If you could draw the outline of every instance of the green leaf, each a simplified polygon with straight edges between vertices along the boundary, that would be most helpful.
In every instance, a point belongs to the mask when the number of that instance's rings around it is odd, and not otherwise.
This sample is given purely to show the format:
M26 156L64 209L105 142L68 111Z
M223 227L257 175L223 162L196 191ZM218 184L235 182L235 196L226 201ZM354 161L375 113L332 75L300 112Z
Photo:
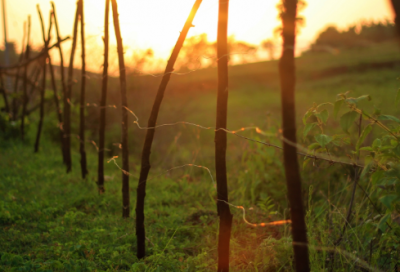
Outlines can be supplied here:
M310 150L313 150L320 147L321 145L318 143L314 143L308 146L309 151Z
M318 124L316 123L307 123L304 128L303 133L303 138L305 138L307 136L311 129L312 129Z
M372 162L366 163L361 173L360 177L361 179L368 173L369 173L370 170L374 163L373 164L373 160Z
M359 101L366 100L371 101L371 96L369 95L365 95L361 96L357 98L353 98L351 97L346 99L346 101L347 103L357 105Z
M374 148L379 148L382 144L381 140L379 139L375 139L372 145L373 148L376 149Z
M373 126L369 125L365 127L360 136L357 142L356 147L356 152L359 152L361 144L363 143L365 139L371 131Z
M378 228L383 232L385 232L387 228L387 226L386 222L387 222L390 217L391 219L391 214L386 214L385 216L381 218L380 222L378 224Z
M386 195L380 198L379 200L390 210L392 209L392 202L398 198L398 196L393 194L388 194L390 195Z
M357 112L353 111L350 111L341 116L340 120L340 124L342 128L345 132L349 134L348 129L353 125L355 120L359 115Z
M306 122L309 117L312 116L312 111L307 111L303 117L303 119L302 120L304 125L306 125Z
M332 143L337 146L342 146L344 144L350 144L350 140L348 136L349 135L342 134L340 135L334 135L332 136L333 140Z
M364 100L366 100L371 101L372 99L370 95L363 95L361 96L357 98L356 97L357 102Z
M394 177L386 177L384 178L380 180L379 179L379 184L377 185L385 186L389 186L394 185L398 183L398 178Z
M326 110L323 110L322 113L321 111L319 115L320 115L319 117L324 124L326 124L327 120L328 120L329 114L328 110L324 109Z
M390 121L394 121L398 123L400 123L400 120L397 118L393 116L389 115L379 115L377 119L381 121L390 120Z
M393 150L394 154L397 154L395 155L400 156L400 144L398 144Z
M327 102L319 104L316 108L319 109L319 108L327 105L331 105L332 107L333 104L329 102Z
M371 180L372 184L377 185L382 178L385 173L384 171L380 170L377 171L371 175Z
M342 105L344 101L344 99L339 99L341 100L337 100L334 105L334 113L333 115L335 119L336 119Z
M317 134L319 135L315 135L315 139L321 146L323 148L332 141L332 137L329 136L324 134Z

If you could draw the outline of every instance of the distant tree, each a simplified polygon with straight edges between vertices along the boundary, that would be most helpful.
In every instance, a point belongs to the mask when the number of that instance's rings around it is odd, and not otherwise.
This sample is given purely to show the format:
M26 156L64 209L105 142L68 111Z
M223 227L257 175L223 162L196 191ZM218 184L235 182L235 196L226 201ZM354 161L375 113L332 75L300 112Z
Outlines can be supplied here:
M181 51L181 56L177 63L177 66L185 70L193 70L205 67L210 67L214 62L210 59L215 58L216 54L216 49L214 45L208 41L207 33L203 33L197 36L193 36L186 39Z
M209 42L206 32L199 35L187 38L182 49L182 57L178 62L177 66L181 69L186 70L194 70L202 68L213 67L217 66L217 42ZM232 63L245 63L256 59L255 54L257 50L257 46L241 41L236 40L234 36L229 36L227 43L230 54L227 59Z
M395 39L395 27L393 23L388 21L384 22L370 23L364 22L359 25L360 31L356 31L357 27L356 25L350 27L346 30L340 31L334 26L329 26L319 34L313 45L312 43L311 51L318 51L325 50L328 48L335 48L339 49L344 48L349 48L360 47L368 45L372 43L378 43L387 41Z
M146 64L150 62L150 61L154 56L154 51L150 48L143 50L135 50L134 55L133 53L132 60L131 69L127 69L129 74L141 74L145 68Z
M276 59L275 58L275 54L276 50L275 49L275 45L272 39L268 39L261 42L261 47L267 51L269 55L269 59L272 60Z

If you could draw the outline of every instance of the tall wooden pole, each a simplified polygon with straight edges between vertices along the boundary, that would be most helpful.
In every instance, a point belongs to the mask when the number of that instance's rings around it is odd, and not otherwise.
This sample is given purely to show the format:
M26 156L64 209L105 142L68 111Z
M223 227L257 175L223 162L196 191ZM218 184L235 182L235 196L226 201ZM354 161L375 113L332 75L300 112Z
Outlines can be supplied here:
M106 114L107 89L108 81L108 66L109 44L109 14L110 0L105 0L105 8L104 31L104 61L102 79L102 89L100 105L100 117L99 140L98 165L98 188L99 194L105 193L104 182L104 156L105 136Z
M219 0L218 32L217 37L218 76L217 112L216 115L215 150L215 163L216 171L217 193L218 202L217 203L217 209L220 222L219 225L218 248L218 272L229 272L230 241L232 222L232 216L228 203L228 191L227 178L226 159L227 137L226 132L220 129L226 129L227 125L227 113L228 91L228 55L227 36L228 20L229 0Z
M51 2L52 7L53 11L52 11L57 37L58 46L59 50L60 62L61 85L61 90L64 106L67 101L66 95L66 91L64 67L64 62L61 44L61 40L62 40L58 25L58 24L55 7L54 2ZM65 144L66 139L64 137L64 132L63 135L62 145L63 163L67 165L66 146L66 142ZM62 121L60 123L60 128L63 133L64 129L64 125ZM64 108L65 110L65 105Z
M40 91L40 118L39 120L37 133L35 142L34 151L36 154L39 150L39 146L42 129L44 116L44 101L45 97L46 81L46 64L47 56L43 58L43 62L42 64L43 68L42 83ZM42 35L43 40L44 44L44 48L47 52L49 41L50 43L50 36L46 41L46 37L43 19L39 6L40 5L37 5L37 9L41 25ZM49 29L51 29L51 19L50 22Z
M66 164L67 168L67 173L71 171L72 169L71 146L71 103L70 105L72 95L73 75L73 66L77 40L77 30L80 13L80 6L78 1L75 17L73 32L73 38L71 51L70 56L70 61L68 71L68 82L64 99L64 136Z
M23 69L24 69L23 82L23 98L22 107L21 124L20 128L22 141L23 139L24 141L25 133L25 118L27 107L28 100L27 85L27 76L29 65L25 65ZM28 18L28 29L27 40L24 58L27 60L29 59L30 52L30 45L29 47L30 42L30 38L31 20L29 15Z
M283 142L284 163L291 217L295 267L297 272L303 272L310 271L309 264L307 233L304 215L305 216L303 204L301 181L297 155L296 140L296 123L295 100L295 61L294 57L296 26L297 4L298 0L283 0L282 25L282 34L283 42L282 55L279 64L279 70L281 90L282 116L282 123L283 137L287 140Z
M123 205L122 214L123 218L128 218L130 214L130 206L129 183L129 161L128 138L128 111L126 84L126 73L124 61L123 50L123 46L119 22L118 13L118 9L116 0L111 0L112 7L114 27L117 43L117 47L119 63L120 81L121 100L122 116L122 123L121 121L122 129L122 171L123 169L122 178L122 198Z
M87 162L85 148L85 107L86 109L85 100L86 74L85 52L85 48L84 15L84 5L83 0L79 1L80 8L81 42L81 53L82 51L81 60L82 65L81 68L81 85L80 108L80 128L79 132L80 140L80 152L81 158L80 162L81 166L81 173L83 180L88 173L87 166Z

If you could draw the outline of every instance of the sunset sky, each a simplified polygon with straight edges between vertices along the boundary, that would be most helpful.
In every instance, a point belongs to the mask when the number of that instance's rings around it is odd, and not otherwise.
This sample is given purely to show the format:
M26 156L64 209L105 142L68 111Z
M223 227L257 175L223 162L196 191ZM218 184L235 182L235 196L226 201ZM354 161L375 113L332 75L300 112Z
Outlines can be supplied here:
M195 0L118 0L121 28L126 53L127 63L134 50L152 48L157 58L167 58L178 37L179 33ZM329 25L335 24L340 28L365 20L369 21L376 20L392 19L393 15L388 1L376 0L307 0L308 6L299 14L306 19L306 24L301 30L297 45L300 50L305 49L316 36L320 30ZM273 37L273 31L280 23L277 17L278 13L276 7L280 0L230 0L229 29L229 35L235 35L236 40L241 40L258 45L264 39ZM17 43L19 49L22 36L23 23L30 13L32 17L32 41L34 45L41 45L41 32L35 4L39 4L45 19L45 23L47 28L50 5L49 0L6 0L8 39ZM101 55L103 46L102 40L104 19L104 0L84 0L85 6L86 32L88 51L88 59L92 61L92 69L100 68L102 59ZM207 33L210 41L214 41L216 36L218 0L203 0L194 22L195 27L190 30L189 37L203 33ZM54 0L56 7L61 32L64 36L71 35L76 5L76 0ZM70 48L70 44L64 43L65 52ZM3 44L3 32L1 29L0 34L1 44ZM114 36L110 43L115 45ZM112 23L109 30L113 30Z

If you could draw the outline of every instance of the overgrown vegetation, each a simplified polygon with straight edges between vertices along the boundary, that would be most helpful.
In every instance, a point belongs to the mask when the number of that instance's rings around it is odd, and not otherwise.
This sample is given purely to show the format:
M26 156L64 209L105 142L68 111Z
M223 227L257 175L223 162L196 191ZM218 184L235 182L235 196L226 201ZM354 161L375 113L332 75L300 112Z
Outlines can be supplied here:
M297 75L299 82L298 110L294 110L295 71L294 46L297 1L283 1L282 7L284 51L280 64L282 94L283 126L279 117L277 67L276 61L228 68L227 3L221 0L218 37L218 85L215 67L201 70L179 79L172 74L175 50L160 86L162 96L171 76L171 88L177 87L164 101L163 109L157 104L158 123L152 114L148 126L160 124L153 148L158 150L150 158L150 148L144 155L146 159L139 166L138 151L145 129L142 117L149 113L152 92L142 93L155 85L154 80L126 77L116 1L112 0L113 19L118 45L120 72L120 90L110 91L107 120L105 156L109 158L104 170L105 190L96 190L98 179L92 172L83 180L76 172L64 173L60 153L60 124L53 106L48 108L44 119L43 109L37 117L32 104L50 95L35 96L35 83L27 80L28 65L22 65L25 77L23 81L25 112L20 118L12 119L11 111L0 115L0 153L0 271L211 271L308 271L310 264L312 271L394 271L399 265L398 237L399 233L400 125L396 76L394 55L398 53L393 43L388 42L365 48L355 58L353 50L344 51L341 56L316 53L299 58L296 62L301 67ZM67 135L72 158L68 170L76 169L79 145L82 152L83 130L75 141L78 113L88 121L87 140L95 146L87 152L89 169L96 169L97 156L98 114L89 115L92 107L97 114L101 76L87 81L87 104L70 95L75 88L71 56L69 73L66 117L70 123ZM146 175L147 191L146 206L143 191L138 189L138 196L130 198L129 178L139 181L139 189L144 180L139 174L151 162L155 169ZM33 127L40 117L43 127L42 143L38 154L30 152L34 136ZM132 205L137 200L142 210L135 223L129 216ZM74 39L79 17L83 21L83 0L78 0ZM296 113L305 112L300 131L296 132ZM191 23L189 19L178 41L180 47ZM128 154L128 133L135 135L132 148ZM212 129L217 107L217 130ZM296 151L303 167L299 174ZM218 87L219 97L215 106L215 91ZM216 145L214 162L213 131ZM116 84L116 78L110 78L109 84ZM114 128L121 126L122 109L122 133ZM13 98L22 100L17 91ZM306 227L304 221L303 205L306 212ZM122 198L123 220L120 215ZM228 85L231 99L227 99ZM29 94L26 85L32 86Z

